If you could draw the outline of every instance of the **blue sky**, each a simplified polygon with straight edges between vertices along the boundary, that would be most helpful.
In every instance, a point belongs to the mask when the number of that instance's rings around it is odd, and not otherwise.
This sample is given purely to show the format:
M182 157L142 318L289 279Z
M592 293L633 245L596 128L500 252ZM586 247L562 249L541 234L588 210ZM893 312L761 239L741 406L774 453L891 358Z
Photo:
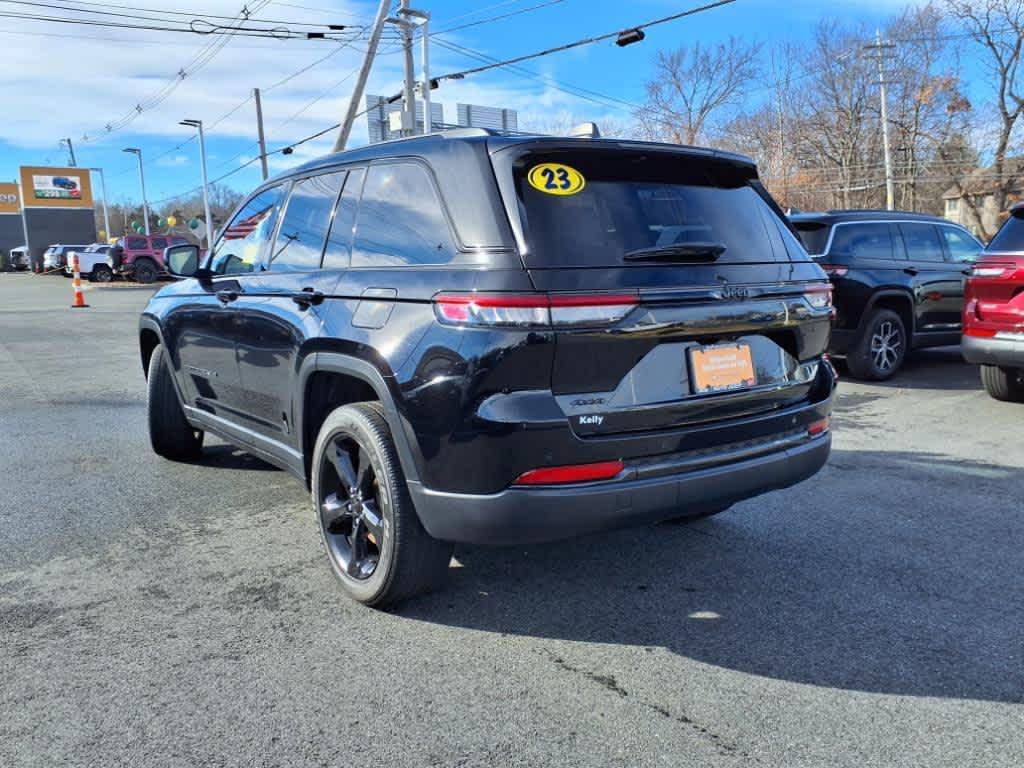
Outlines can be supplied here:
M262 87L269 148L277 148L334 123L342 115L361 54L345 48L287 83L273 85L338 47L327 41L231 40L204 68L180 82L162 103L141 113L122 129L107 133L102 128L160 90L211 38L180 34L72 26L24 20L5 20L0 49L0 87L5 95L5 120L0 123L0 180L15 179L18 165L66 162L57 140L70 136L75 143L79 165L104 167L111 200L139 200L135 160L120 149L139 146L144 151L148 198L155 201L194 188L201 182L196 142L179 145L193 132L177 125L182 118L201 118L208 126L207 151L211 179L233 170L256 154L253 102L243 103L253 87ZM765 43L806 40L824 16L875 26L907 5L883 0L789 1L784 6L767 0L736 0L734 4L649 29L646 41L620 50L610 41L532 61L525 65L543 77L537 80L498 70L442 85L433 98L444 104L446 121L454 122L456 102L513 107L520 111L520 126L541 130L584 120L629 122L629 109L611 101L597 103L568 95L545 81L588 89L625 102L641 103L656 51L699 40L712 43L733 34ZM696 3L665 0L523 0L421 0L412 5L431 11L434 31L523 10L515 16L449 33L444 39L501 59L626 27L691 7ZM324 0L267 3L253 18L311 23L357 23L372 19L375 3ZM399 90L401 57L387 43L370 79L368 92L389 94ZM150 2L138 6L230 16L241 8L240 0ZM474 60L434 45L431 54L432 75L472 67ZM272 173L328 150L333 135L272 160ZM255 163L224 181L237 189L249 189L259 181L259 164ZM353 145L366 142L366 126L361 121L353 132Z

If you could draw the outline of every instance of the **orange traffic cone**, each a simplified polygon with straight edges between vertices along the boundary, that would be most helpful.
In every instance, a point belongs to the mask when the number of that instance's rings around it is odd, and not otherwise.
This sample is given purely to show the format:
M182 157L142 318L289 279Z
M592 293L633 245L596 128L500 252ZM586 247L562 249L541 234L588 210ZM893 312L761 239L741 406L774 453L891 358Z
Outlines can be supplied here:
M82 291L79 267L79 261L77 253L70 254L73 272L73 278L72 282L74 295L73 303L70 308L86 308L90 306L85 303Z

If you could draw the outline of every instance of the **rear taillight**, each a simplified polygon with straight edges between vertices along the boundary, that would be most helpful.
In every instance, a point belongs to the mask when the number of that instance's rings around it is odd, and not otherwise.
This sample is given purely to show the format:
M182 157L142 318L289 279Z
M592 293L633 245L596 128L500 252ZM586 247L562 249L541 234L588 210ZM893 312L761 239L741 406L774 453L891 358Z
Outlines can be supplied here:
M523 473L515 480L514 485L555 485L598 481L611 479L623 472L624 464L621 460L595 463L550 467L532 470Z
M839 277L844 276L848 273L849 269L848 267L840 265L835 265L820 263L818 264L829 276L834 276Z
M827 308L832 306L832 293L833 289L831 284L823 283L813 285L806 288L804 292L804 297L810 306L817 309Z
M1012 267L997 265L975 265L972 269L970 275L972 277L988 278L990 279L994 278L1007 277L1015 271Z
M626 316L638 303L637 295L629 294L439 294L434 299L435 314L441 322L452 325L515 327L572 327L606 325L616 322Z
M826 417L812 422L807 426L807 434L813 437L827 432L830 428L830 418Z

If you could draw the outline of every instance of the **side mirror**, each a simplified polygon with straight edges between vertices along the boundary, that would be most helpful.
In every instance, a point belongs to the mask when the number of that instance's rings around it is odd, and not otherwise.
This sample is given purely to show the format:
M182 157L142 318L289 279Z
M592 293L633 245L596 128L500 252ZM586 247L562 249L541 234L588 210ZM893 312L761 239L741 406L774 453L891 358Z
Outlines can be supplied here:
M200 253L198 246L189 244L169 246L164 251L164 261L168 272L175 277L180 278L195 277L199 271Z

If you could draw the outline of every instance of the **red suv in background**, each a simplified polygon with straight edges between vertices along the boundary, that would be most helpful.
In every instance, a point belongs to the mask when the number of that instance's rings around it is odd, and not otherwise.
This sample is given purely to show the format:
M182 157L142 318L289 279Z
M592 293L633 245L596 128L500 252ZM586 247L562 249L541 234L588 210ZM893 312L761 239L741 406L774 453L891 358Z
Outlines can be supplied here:
M108 257L108 265L115 274L147 284L155 281L160 274L166 271L163 254L164 249L172 245L189 244L185 237L164 235L142 236L137 235L121 237L110 251Z
M1009 217L976 262L966 283L963 322L962 352L967 361L981 365L981 377L986 390L995 399L1024 403L1024 202L1012 207Z

